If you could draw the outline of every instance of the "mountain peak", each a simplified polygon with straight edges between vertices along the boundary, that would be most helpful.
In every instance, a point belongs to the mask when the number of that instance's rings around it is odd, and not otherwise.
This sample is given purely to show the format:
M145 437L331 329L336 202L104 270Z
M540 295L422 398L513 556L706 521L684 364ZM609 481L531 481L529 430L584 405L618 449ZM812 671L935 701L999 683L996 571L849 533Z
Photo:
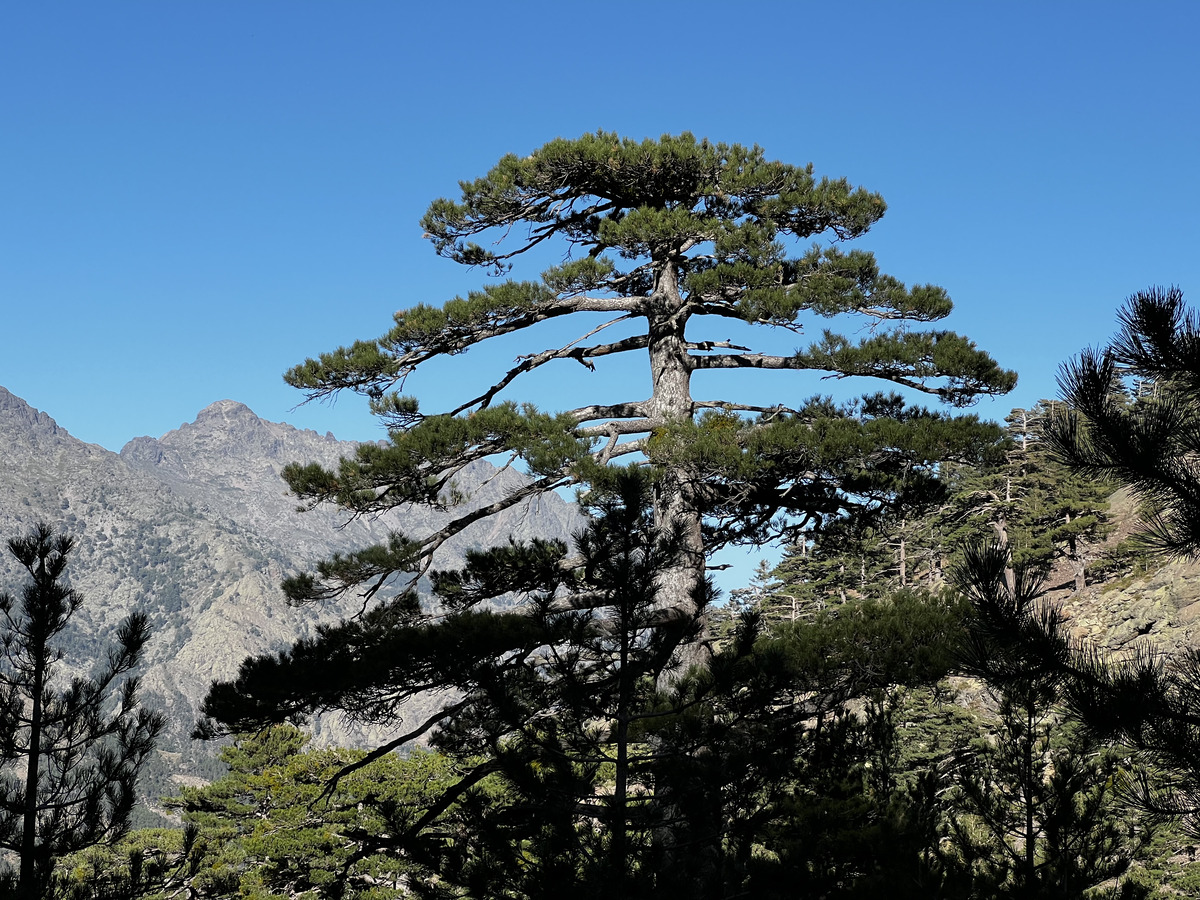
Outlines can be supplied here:
M197 414L196 422L209 418L221 418L225 419L242 418L250 418L258 420L256 414L247 406L240 402L228 399L223 399L209 404Z

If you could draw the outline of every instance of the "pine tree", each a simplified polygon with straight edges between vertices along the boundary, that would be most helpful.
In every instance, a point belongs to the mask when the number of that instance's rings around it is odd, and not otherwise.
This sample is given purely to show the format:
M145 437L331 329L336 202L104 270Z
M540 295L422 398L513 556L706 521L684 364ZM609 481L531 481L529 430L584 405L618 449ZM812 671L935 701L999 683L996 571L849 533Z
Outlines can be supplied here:
M578 674L549 666L541 648L560 648L556 658L592 666L597 646L554 604L555 591L606 596L607 586L588 583L586 540L575 553L560 545L532 544L474 557L468 591L456 600L453 577L434 579L449 614L430 615L409 592L386 600L397 576L428 571L434 551L469 524L541 493L576 484L594 505L620 487L622 464L635 459L651 478L650 511L637 553L653 557L652 614L638 611L637 688L665 688L704 656L707 556L725 544L770 542L821 524L907 508L937 494L937 464L946 459L973 459L996 439L998 429L977 419L911 406L896 393L876 393L840 405L825 397L792 404L692 396L694 372L759 369L882 381L958 406L1011 389L1016 378L957 333L923 329L952 310L946 291L931 285L909 288L880 271L870 252L818 245L789 257L786 241L857 239L884 213L883 198L841 180L815 179L811 169L767 160L761 149L699 141L689 134L640 143L601 133L551 142L527 157L507 156L484 178L462 184L462 201L437 200L422 223L440 255L503 275L529 252L559 244L563 261L530 281L504 280L438 306L419 305L400 311L387 334L310 359L284 376L314 399L349 389L364 394L389 430L388 444L365 444L335 469L291 465L284 478L307 506L331 501L356 516L414 503L451 510L462 497L456 478L473 461L503 453L529 473L530 481L487 508L460 515L426 538L394 533L386 544L338 556L284 583L288 598L297 603L358 591L375 600L362 615L276 656L247 660L236 682L213 685L204 707L215 731L241 731L326 708L383 720L395 715L397 700L430 689L462 692L404 735L407 740L436 727L445 739L474 737L486 763L464 779L462 790L501 770L507 747L525 748L541 772L558 772L579 809L577 766L538 757L555 743L525 722L556 723L573 735L578 721L620 723L611 689L592 689L610 708L576 720L566 697ZM581 323L575 341L535 346L448 411L430 414L399 391L429 360L462 354L485 340L519 332L534 341L541 322ZM637 355L649 365L650 396L549 413L507 401L509 386L528 372L572 361L593 372L620 356ZM713 336L715 327L750 336L754 326L794 333L833 317L857 318L870 332L855 342L831 331L791 354L777 355ZM538 858L570 867L575 859L569 816L526 838L558 849ZM503 616L479 610L476 603L511 592L530 595L529 616ZM619 790L610 803L584 805L620 841ZM527 791L537 785L505 768L510 783ZM625 832L631 843L647 832L635 823ZM552 698L556 715L532 715Z
M1025 449L1028 459L1027 476L1032 483L1028 491L1033 495L1020 517L1022 527L1043 542L1042 559L1065 558L1072 566L1075 590L1082 590L1087 584L1087 560L1083 557L1082 542L1095 542L1113 530L1107 519L1108 499L1112 492L1110 483L1072 470L1057 457L1046 439L1049 424L1065 410L1065 404L1042 400L1030 411L1014 410L1014 415L1020 414L1028 431L1024 435Z
M951 837L959 853L976 866L987 896L1083 897L1088 890L1125 872L1145 838L1145 828L1118 803L1118 785L1132 778L1128 760L1105 743L1097 731L1064 720L1072 685L1063 673L1072 655L1059 608L1042 600L1044 586L1037 568L1013 563L1010 552L998 542L970 546L951 577L975 609L961 657L962 670L983 680L998 706L999 718L992 742L983 742L961 767L952 802L958 813L951 818Z
M746 613L734 639L716 654L710 666L678 686L686 702L649 725L663 757L655 768L655 788L674 810L673 838L690 852L665 858L657 867L662 896L695 898L828 896L849 897L938 897L931 885L942 881L937 866L921 862L936 839L930 783L911 784L897 766L904 738L896 716L911 688L924 688L946 675L962 613L955 605L908 591L887 602L851 600L841 608L814 614L810 619L767 627L758 613Z
M647 774L648 758L656 755L641 735L644 720L670 714L670 699L661 695L655 682L687 637L674 633L657 600L659 571L673 556L675 539L654 528L648 476L634 469L616 476L611 493L593 494L592 522L577 538L578 566L571 564L563 543L538 541L470 552L464 568L431 573L442 614L434 623L419 615L411 595L377 606L359 620L325 629L320 637L279 655L246 660L238 684L213 687L203 711L226 729L243 731L279 711L247 709L245 685L282 677L287 683L271 687L272 704L285 688L289 715L340 707L365 720L393 723L402 703L432 686L457 692L437 712L396 739L346 767L347 774L423 736L458 764L462 773L425 810L396 833L394 845L437 872L441 880L486 895L488 884L504 883L513 897L552 897L568 888L580 898L614 890L624 896L641 895L653 885L653 871L642 865L663 812ZM501 612L495 602L515 591L518 601ZM478 787L486 781L503 786L484 797ZM454 833L448 845L430 835Z
M439 754L416 750L404 757L390 753L329 784L340 770L364 757L364 751L331 748L305 749L307 737L295 727L282 725L241 737L220 751L228 772L208 785L184 788L181 796L164 798L166 806L179 812L185 827L135 831L113 846L96 847L65 860L60 896L65 900L163 900L182 897L313 898L370 898L374 900L412 900L415 885L430 882L432 874L398 852L390 838L455 780L455 763Z
M418 815L423 805L435 801L444 787L453 782L453 763L437 755L418 751L405 759L391 753L356 768L331 787L331 780L348 765L362 761L363 751L331 749L301 751L307 738L295 728L280 726L245 738L221 752L231 772L209 786L185 789L181 797L169 799L195 834L189 860L161 885L164 897L190 890L201 896L292 896L402 898L413 896L406 884L428 878L429 873L397 853L390 838L392 831Z
M0 637L0 756L7 766L0 780L0 846L20 856L14 895L23 900L46 897L56 858L123 834L136 799L135 780L163 726L162 717L138 707L136 677L128 675L138 662L149 632L146 615L134 612L117 630L117 644L94 675L61 683L55 668L63 653L55 643L84 598L63 582L73 539L39 523L28 536L10 539L7 548L30 577L19 598L0 594L3 633Z
M1194 555L1200 548L1200 477L1195 464L1200 441L1200 320L1185 305L1181 290L1150 289L1130 297L1119 313L1120 330L1106 347L1088 351L1064 365L1059 378L1067 409L1046 423L1046 441L1075 473L1130 488L1148 510L1140 537L1141 547L1163 555ZM1143 807L1161 814L1184 816L1192 831L1200 834L1200 719L1194 710L1200 693L1200 652L1188 647L1168 660L1146 652L1121 660L1106 659L1093 647L1074 645L1049 625L1014 613L998 618L995 633L1012 651L1022 653L1026 665L1052 671L1062 682L1069 707L1096 738L1134 747L1158 768L1159 777L1142 779L1137 792Z
M876 395L850 411L825 400L799 405L692 396L694 373L754 368L880 379L959 405L1011 389L1016 378L957 333L912 328L948 316L952 305L944 290L931 284L909 288L880 271L870 252L818 245L789 258L784 239L857 239L884 214L883 198L843 180L815 179L810 169L767 160L761 149L699 141L689 134L637 142L603 132L548 144L526 157L506 156L483 179L462 183L462 201L435 200L422 223L438 254L503 275L527 252L560 241L565 261L544 271L539 280L503 281L440 306L419 305L400 311L386 335L310 359L287 373L286 380L318 399L346 389L364 393L389 429L389 446L365 445L335 471L293 465L284 477L306 504L330 501L359 514L411 503L453 506L456 475L471 461L501 453L520 459L534 479L490 508L461 516L422 540L396 534L390 544L326 562L316 574L288 582L293 600L325 597L426 565L431 552L472 521L544 491L601 481L610 462L644 455L656 472L654 507L658 527L683 535L678 557L661 574L660 603L686 617L703 576L708 553L730 542L763 542L819 518L901 499L926 488L934 461L976 451L982 425L973 417L954 418L909 407L896 395ZM531 347L512 368L444 414L428 414L397 389L428 360L463 353L482 341L582 313L581 336L560 346ZM649 365L650 397L610 403L588 403L554 415L506 401L504 392L519 376L552 364L573 361L595 372L609 357L640 353ZM776 355L695 332L754 325L800 333L806 321L857 316L871 333L856 343L832 331L791 355ZM604 330L626 335L590 342Z

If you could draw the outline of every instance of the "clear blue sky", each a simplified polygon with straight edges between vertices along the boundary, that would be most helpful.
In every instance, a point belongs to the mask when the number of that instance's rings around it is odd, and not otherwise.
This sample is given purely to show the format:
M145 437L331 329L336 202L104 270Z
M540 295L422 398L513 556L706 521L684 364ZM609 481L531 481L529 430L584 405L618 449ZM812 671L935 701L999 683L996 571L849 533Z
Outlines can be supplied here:
M392 311L421 302L439 303L480 283L483 275L434 256L417 223L429 201L486 172L501 155L602 128L638 138L686 130L717 140L759 144L772 156L882 192L890 212L859 245L875 251L883 269L907 281L943 284L957 303L949 322L1022 376L1016 393L978 408L992 418L1052 394L1059 362L1110 335L1123 297L1153 284L1177 284L1200 305L1200 54L1200 5L1189 3L758 3L702 2L511 3L111 2L8 3L0 11L0 382L83 439L117 450L134 435L161 435L218 398L240 399L265 418L360 439L381 436L357 397L293 410L302 397L281 382L281 371L308 356L387 329ZM463 357L410 391L435 398L446 382L504 363L504 350L485 358ZM823 389L819 382L783 375L748 387L771 401L797 399ZM556 378L525 388L544 407L574 404L590 385Z

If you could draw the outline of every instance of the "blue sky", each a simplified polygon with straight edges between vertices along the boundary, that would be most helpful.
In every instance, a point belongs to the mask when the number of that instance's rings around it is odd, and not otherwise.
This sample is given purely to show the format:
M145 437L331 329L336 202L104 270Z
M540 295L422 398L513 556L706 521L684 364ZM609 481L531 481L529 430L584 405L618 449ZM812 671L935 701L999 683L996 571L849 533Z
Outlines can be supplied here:
M710 3L706 2L442 4L265 2L7 3L0 11L0 382L81 438L116 450L137 434L161 435L218 398L242 400L263 417L362 440L382 435L357 397L294 409L301 398L279 375L306 356L385 331L393 311L419 302L438 303L479 284L485 276L436 257L417 223L429 201L482 174L505 152L526 153L552 138L603 129L638 138L688 130L715 140L760 144L769 155L882 192L890 212L859 245L875 252L884 270L909 282L943 284L957 303L949 322L1022 376L1015 393L977 408L993 418L1052 394L1059 362L1110 335L1122 298L1149 285L1176 284L1200 304L1200 230L1198 5L1187 3ZM407 386L432 408L448 383L474 384L523 347L467 356ZM598 389L577 366L512 393L554 409ZM737 384L762 401L797 400L827 387L800 375Z

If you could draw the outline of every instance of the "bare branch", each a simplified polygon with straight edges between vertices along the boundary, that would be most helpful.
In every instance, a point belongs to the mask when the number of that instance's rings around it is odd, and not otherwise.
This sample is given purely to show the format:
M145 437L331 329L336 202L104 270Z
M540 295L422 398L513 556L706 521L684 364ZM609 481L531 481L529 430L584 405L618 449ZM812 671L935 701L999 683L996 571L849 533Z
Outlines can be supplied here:
M689 364L692 370L709 369L753 368L787 370L800 370L813 368L807 362L794 356L777 356L749 353L725 354L709 356L689 356Z
M544 321L578 312L604 312L636 315L645 302L643 297L594 297L581 295L544 301L526 308L498 312L484 321L464 321L449 323L436 335L420 341L400 337L379 339L379 347L395 355L386 373L376 372L327 378L317 387L306 389L306 402L334 396L340 390L348 388L376 398L399 384L421 364L440 355L456 355L487 339L511 333Z
M719 349L735 350L745 352L751 352L752 348L747 347L734 344L729 341L704 341L700 342L689 342L684 344L684 347L689 350L709 351Z
M472 511L452 521L441 529L422 540L422 564L417 576L423 575L430 568L433 553L447 541L476 521L496 514L515 505L532 496L544 493L574 483L574 478L565 472L560 472L532 481L495 502Z
M510 252L492 255L489 265L495 265L526 252L547 239L558 234L569 227L572 222L583 222L591 217L617 208L620 204L615 200L594 203L581 209L574 209L574 203L584 195L571 196L554 195L532 198L521 203L505 215L484 217L474 222L469 222L455 229L456 237L460 238L485 232L497 227L514 225L523 222L540 222L539 226L530 224L528 241ZM563 209L571 211L569 215L561 215Z
M616 457L644 451L649 438L647 437L625 442L616 445L609 458Z
M797 410L778 404L770 406L763 406L735 403L727 401L694 401L692 406L696 409L717 409L725 411L753 412L765 415L776 416L786 413L797 414Z
M629 317L621 316L599 327L561 348L520 357L518 365L509 370L502 379L482 394L450 411L449 415L457 415L477 405L481 408L486 408L494 397L519 375L533 370L555 359L575 359L590 369L595 368L588 360L612 354L643 349L648 345L648 335L639 335L608 344L579 348L574 345L601 330Z
M840 379L867 376L879 378L929 394L942 395L946 392L942 387L929 385L918 379L905 374L896 366L878 366L873 369L851 372L841 372L824 370L797 356L774 356L762 354L723 354L711 356L689 356L689 364L693 370L704 369L720 369L751 368L781 370L814 370L827 372L824 378Z
M630 420L616 420L601 425L589 426L577 430L580 435L591 437L595 436L633 434L643 433L666 424L664 420L660 419L641 418Z
M595 405L571 410L566 413L580 423L603 418L614 418L621 419L644 418L647 414L646 401L631 401L609 405Z
M733 319L746 324L768 326L793 332L798 334L803 333L803 325L789 319L766 317L747 318L734 302L712 297L703 297L700 302L693 302L693 308L694 312L701 315L713 315ZM736 292L730 296L737 296Z
M464 709L469 704L466 699L459 702L443 707L414 729L391 740L371 751L363 757L342 767L326 783L318 797L309 804L309 809L325 799L330 798L342 779L353 772L361 769L426 733L440 722Z

